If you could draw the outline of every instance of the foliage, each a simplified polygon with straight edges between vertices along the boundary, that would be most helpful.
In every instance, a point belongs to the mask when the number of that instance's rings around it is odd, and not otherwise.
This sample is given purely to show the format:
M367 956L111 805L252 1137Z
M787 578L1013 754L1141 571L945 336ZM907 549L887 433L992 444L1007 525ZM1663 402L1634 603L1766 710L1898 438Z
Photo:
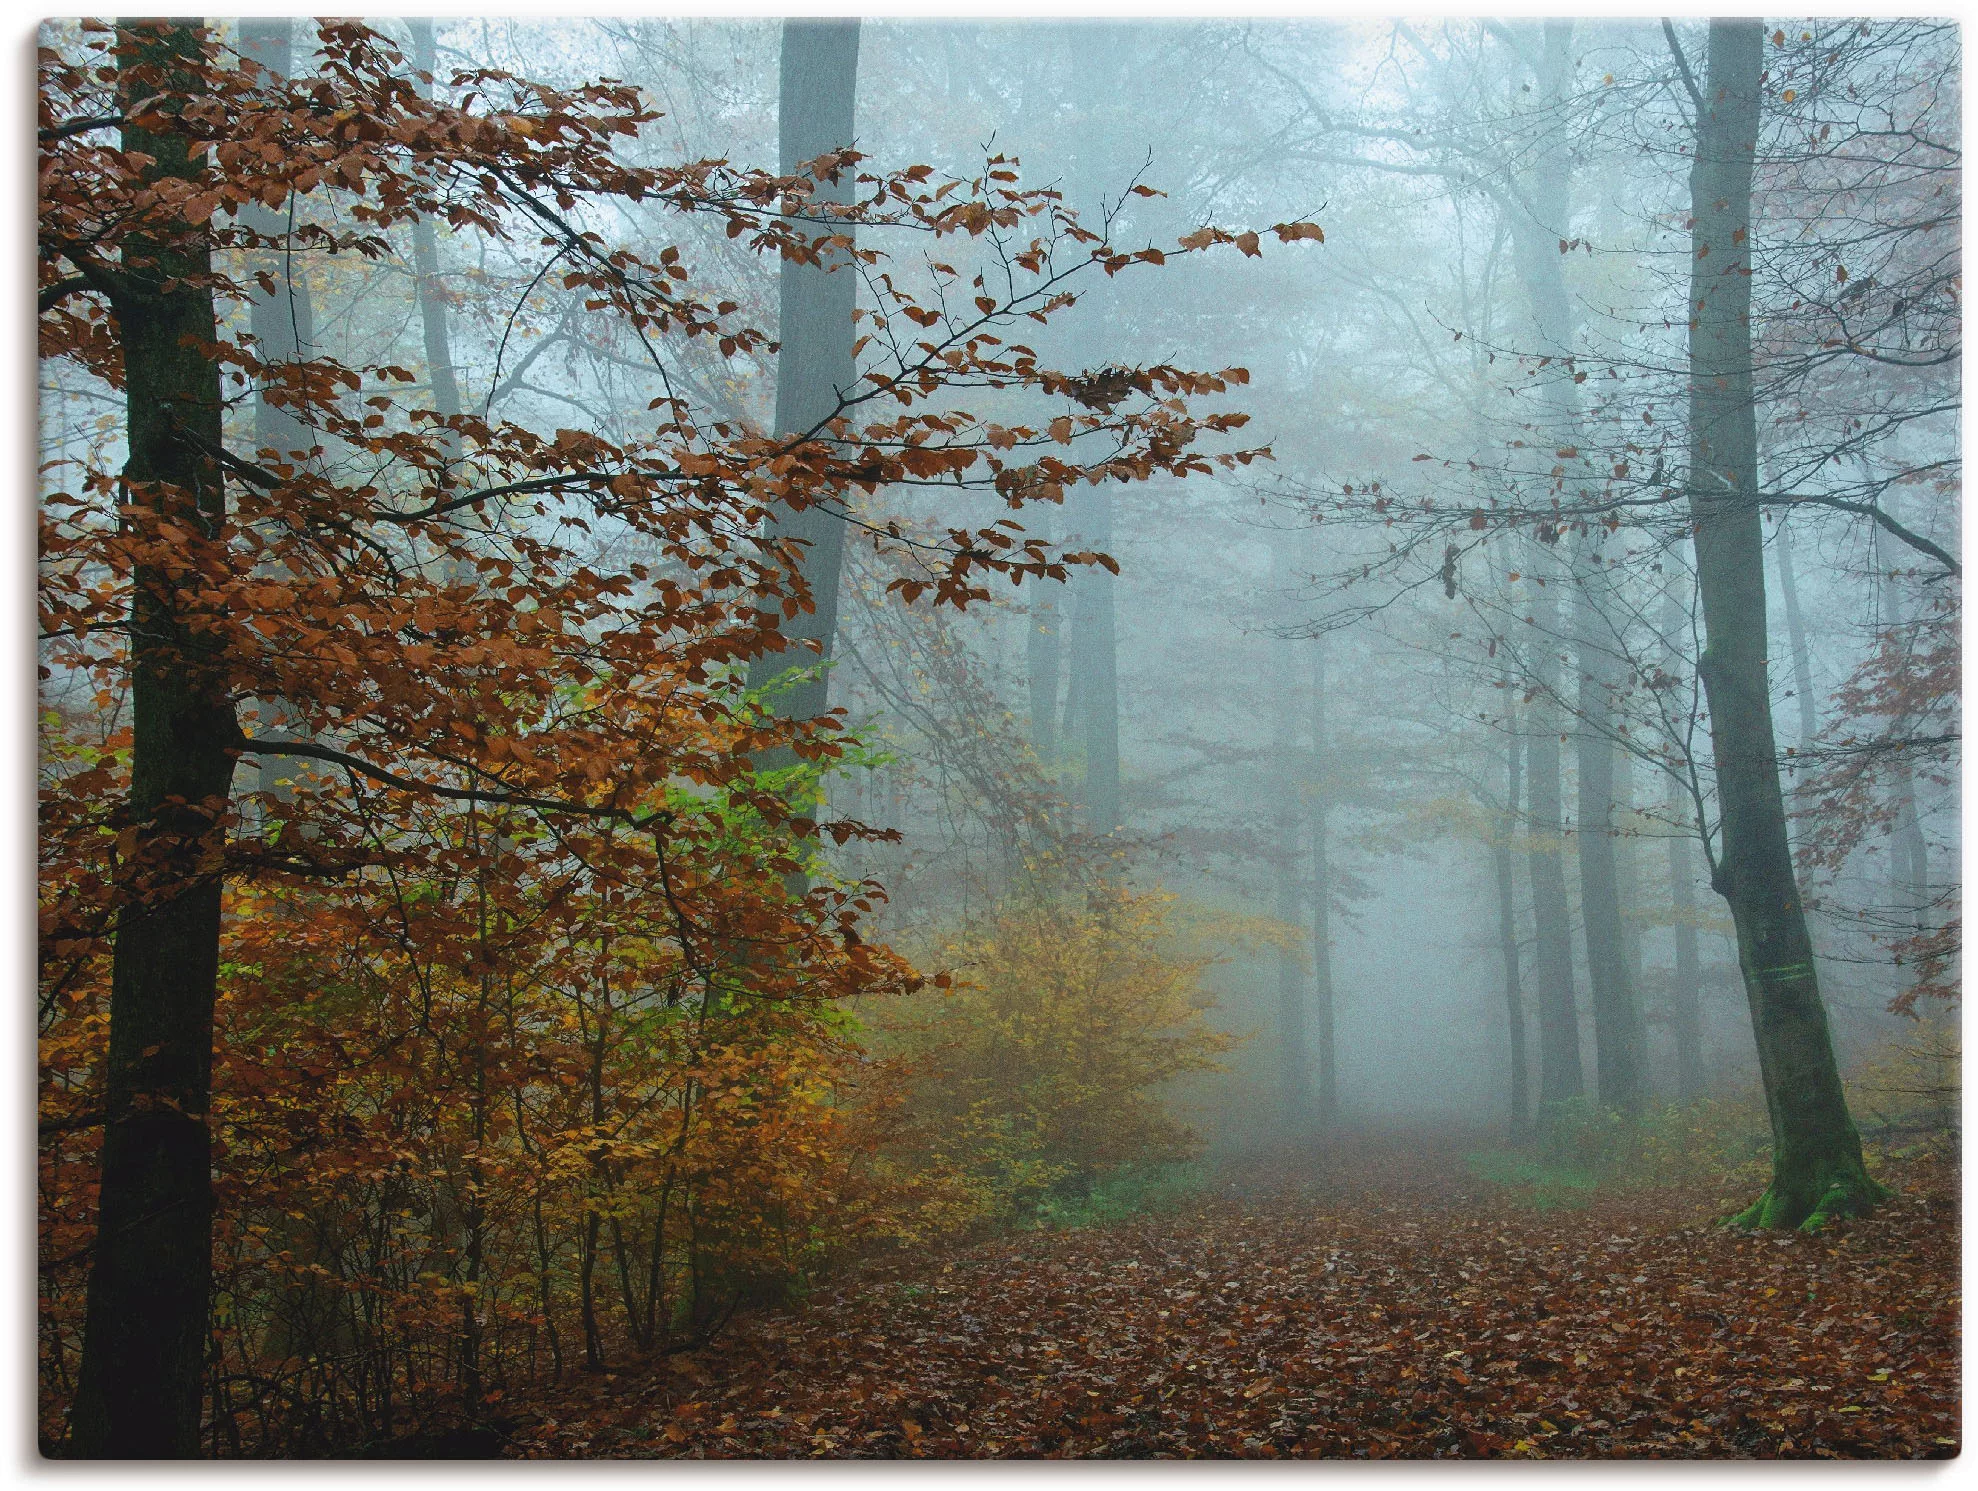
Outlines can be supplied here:
M1112 1175L1189 1157L1196 1141L1162 1102L1160 1087L1183 1073L1211 1070L1235 1041L1205 1024L1209 1000L1199 984L1211 956L1171 945L1172 896L1099 881L1080 891L1054 885L1011 903L943 949L959 976L930 1016L896 1032L912 1059L911 1133L926 1163L961 1176L984 1219L1073 1214Z
M1161 366L1061 372L1000 334L1061 312L1085 278L1162 263L1160 250L1122 251L994 157L973 180L868 171L846 150L789 177L719 161L641 163L656 115L635 88L609 81L560 90L485 68L425 79L377 29L338 20L318 24L309 75L282 79L242 56L225 30L174 29L184 52L167 71L107 23L52 27L40 52L42 358L113 407L126 385L122 320L166 264L173 294L211 299L215 341L199 348L226 383L225 443L196 455L226 486L225 502L127 484L115 439L63 450L44 470L40 589L47 732L41 767L43 1427L60 1437L90 1242L116 916L217 876L226 884L211 1106L218 1210L209 1446L217 1452L314 1453L383 1443L439 1412L479 1417L519 1382L703 1338L741 1303L774 1296L839 1238L891 1225L873 1163L891 1069L863 1057L843 1003L918 989L919 975L857 930L881 892L858 882L789 889L820 843L873 836L857 822L815 823L758 762L785 745L812 771L846 755L839 722L772 719L740 680L788 618L812 607L795 545L764 537L772 515L820 505L842 515L883 490L981 491L1012 511L1081 482L1185 475L1258 455L1200 448L1245 417L1190 406L1247 378ZM555 288L559 316L644 376L643 418L556 429L443 407L396 340L424 282L395 307L356 293L368 267L406 269L421 224L525 264L494 364ZM697 402L672 381L665 347L721 361L771 352L774 339L689 260L709 229L773 266L852 254L875 302L861 309L863 376L816 428L778 436ZM131 813L131 677L139 656L169 672L175 644L130 623L137 596L163 610L225 705L233 796L171 805L177 828ZM866 508L860 523L902 563L886 595L957 607L984 598L986 578L1053 579L1107 556L1055 553L1008 519L917 536ZM289 282L353 297L340 332L282 358L253 335L249 311ZM974 247L982 272L930 262L931 287L888 275L884 237ZM184 174L159 176L132 139L185 141ZM989 422L954 401L987 388L1031 422ZM1256 241L1205 228L1172 254ZM605 231L635 206L649 217L636 243ZM850 172L858 201L839 208L817 194ZM1058 449L1095 432L1106 454L1085 463ZM256 409L292 435L259 441Z
M1939 578L1928 589L1923 609L1911 622L1886 625L1874 634L1872 648L1836 694L1837 711L1814 754L1818 769L1807 784L1807 802L1797 815L1818 830L1804 835L1798 859L1810 876L1831 881L1853 856L1909 829L1920 838L1922 829L1914 824L1918 783L1949 789L1955 784L1961 738L1961 589L1957 581ZM1939 1003L1956 1000L1960 989L1961 914L1957 876L1945 876L1934 886L1908 888L1929 902L1907 908L1908 915L1882 916L1872 932L1906 974L1889 1007L1897 1013L1915 1013L1919 999Z
M1956 1015L1939 1011L1920 1019L1881 1044L1850 1076L1850 1102L1862 1125L1865 1144L1903 1158L1918 1153L1956 1157L1961 1136L1961 1031Z
M1058 1229L1117 1225L1144 1216L1170 1214L1198 1196L1209 1184L1209 1170L1199 1162L1171 1162L1126 1166L1094 1182L1082 1196L1050 1196L1038 1207L1037 1220L1044 1227Z

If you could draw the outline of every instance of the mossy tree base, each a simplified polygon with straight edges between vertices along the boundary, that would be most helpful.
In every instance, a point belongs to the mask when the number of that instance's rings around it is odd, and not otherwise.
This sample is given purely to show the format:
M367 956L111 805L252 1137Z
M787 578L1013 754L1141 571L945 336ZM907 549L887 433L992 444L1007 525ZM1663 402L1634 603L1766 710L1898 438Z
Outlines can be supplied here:
M1872 1179L1858 1163L1827 1168L1790 1181L1778 1176L1754 1204L1724 1220L1726 1225L1747 1228L1814 1232L1841 1218L1864 1215L1893 1193Z

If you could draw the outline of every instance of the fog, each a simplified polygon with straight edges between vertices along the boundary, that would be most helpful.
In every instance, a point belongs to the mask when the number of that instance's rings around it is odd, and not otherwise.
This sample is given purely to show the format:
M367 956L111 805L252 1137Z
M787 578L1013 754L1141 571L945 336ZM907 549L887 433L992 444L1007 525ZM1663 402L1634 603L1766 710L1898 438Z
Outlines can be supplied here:
M1238 1145L1311 1119L1278 1103L1290 1019L1315 1083L1312 812L1323 802L1338 1118L1509 1121L1509 1050L1492 844L1518 841L1512 917L1531 995L1530 822L1499 823L1508 705L1532 690L1541 628L1520 627L1519 522L1508 518L1479 546L1442 516L1453 504L1543 505L1543 404L1552 359L1572 359L1590 451L1658 470L1679 464L1689 126L1671 46L1654 22L926 22L880 19L862 27L854 144L877 173L919 162L966 177L1000 154L1129 252L1214 224L1233 231L1310 220L1326 237L1084 275L1035 340L1065 366L1244 367L1250 380L1217 402L1249 418L1221 447L1269 447L1269 458L1239 470L1113 487L1101 520L1086 490L1017 515L1029 532L1110 552L1120 571L1007 587L961 614L891 616L855 553L830 685L831 704L896 759L828 783L830 798L902 838L839 852L834 869L885 883L884 933L918 946L995 904L1037 832L1037 804L983 802L984 775L952 760L958 729L1062 806L1053 823L1132 882L1291 937L1282 955L1230 940L1210 978L1217 1025L1248 1037L1224 1077L1189 1100L1214 1144ZM1940 360L1956 227L1931 216L1931 131L1956 133L1956 40L1948 27L1821 22L1769 46L1803 91L1768 118L1770 238L1760 244L1761 439L1778 483L1815 493L1766 507L1773 714L1804 813L1822 754L1865 739L1858 695L1869 651L1946 593L1936 561L1820 495L1878 502L1908 531L1957 548L1957 364ZM1750 1084L1755 1063L1727 914L1690 857L1701 961L1694 991L1677 990L1667 837L1696 834L1696 815L1667 812L1668 785L1696 761L1713 834L1707 734L1694 687L1693 637L1658 633L1660 596L1690 615L1688 546L1674 505L1627 509L1602 554L1619 575L1596 603L1623 626L1619 653L1668 670L1667 693L1635 692L1613 719L1561 719L1560 738L1605 730L1632 758L1632 797L1615 818L1631 974L1656 1093L1676 1095L1672 1000L1697 999L1701 1086ZM643 18L585 23L449 20L437 24L439 68L502 65L560 83L629 79L665 113L635 149L775 166L778 23ZM1838 865L1805 866L1823 986L1844 1061L1889 1032L1884 1006L1906 986L1893 944L1955 914L1958 814L1954 775L1926 754ZM473 407L507 361L502 413L548 432L580 408L635 427L634 376L574 349L515 366L563 309L540 287L520 324L498 289L528 264L525 240L473 246L443 241L444 272L487 287L454 292L456 371ZM767 424L775 360L683 352L690 378L724 410ZM1118 826L1092 825L1079 708L1117 710ZM1584 1068L1596 1067L1579 893L1573 750L1566 750L1562 824ZM1088 600L1108 609L1117 700L1081 700L1066 677ZM872 507L935 523L994 520L993 499L880 493ZM1532 236L1556 245L1570 346L1534 320ZM1895 356L1826 360L1853 283ZM367 322L366 291L324 290L319 338L417 340ZM47 408L49 448L74 451L87 436L90 393L55 375ZM773 313L775 265L712 245L736 295ZM880 661L916 629L946 649L949 677ZM1913 132L1874 160L1871 114ZM922 250L870 234L909 279ZM1062 631L1043 680L1029 634Z
M47 22L39 63L39 1427L44 1455L1954 1454L1961 749L1961 52L1955 23L1917 20L763 21L643 18Z

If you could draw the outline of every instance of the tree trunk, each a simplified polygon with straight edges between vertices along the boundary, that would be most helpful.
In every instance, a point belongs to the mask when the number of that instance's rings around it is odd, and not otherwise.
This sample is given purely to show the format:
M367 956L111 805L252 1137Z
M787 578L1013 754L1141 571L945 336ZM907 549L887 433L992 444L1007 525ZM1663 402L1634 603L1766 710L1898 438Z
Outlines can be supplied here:
M1593 729L1583 729L1578 740L1578 844L1582 891L1582 917L1595 1029L1597 1087L1601 1103L1633 1116L1640 1114L1646 1099L1643 1033L1638 1002L1629 973L1627 940L1622 919L1614 821L1615 743Z
M1292 661L1293 642L1282 635L1274 635L1269 644L1266 695L1270 700L1273 754L1277 779L1291 790L1281 793L1275 819L1277 845L1275 910L1277 919L1287 930L1300 928L1298 867L1302 833L1294 705L1296 693ZM1287 943L1278 950L1278 1054L1282 1110L1288 1127L1295 1132L1308 1127L1313 1117L1304 961L1297 946ZM1279 626L1285 621L1289 569L1284 551L1289 536L1275 534L1272 544L1272 621Z
M1077 614L1072 640L1078 699L1078 722L1084 750L1083 804L1088 832L1102 836L1121 826L1116 627L1114 576L1099 565L1083 568L1073 581ZM1112 544L1112 496L1109 483L1080 489L1076 497L1082 516L1082 542L1102 552L1109 552Z
M1678 1094L1684 1101L1701 1096L1705 1085L1701 1040L1701 970L1696 919L1695 876L1695 837L1682 826L1695 822L1695 812L1681 781L1671 777L1666 812L1669 821L1668 866L1674 948L1673 986L1667 1011L1675 1050ZM1672 585L1664 591L1662 632L1669 642L1663 665L1666 673L1673 677L1678 668L1676 639L1683 627L1683 614Z
M264 362L289 364L307 357L314 337L313 300L305 280L297 275L292 253L287 248L263 251L257 266L273 276L277 287L271 295L257 295L250 307L250 328ZM313 432L287 408L272 402L258 390L255 405L255 443L258 450L274 450L283 462L296 462L316 442ZM288 17L242 19L239 24L241 52L282 80L292 77L292 20ZM256 202L242 209L243 223L254 231L268 237L283 237L289 228L287 211Z
M447 305L441 278L435 229L430 219L422 216L414 220L412 231L417 295L433 411L445 417L462 413L456 370L451 353ZM415 68L426 75L437 72L435 26L430 18L409 19ZM457 452L457 441L449 435L443 446L450 457ZM417 85L423 97L433 97L433 84L422 82Z
M841 253L813 266L784 261L779 280L779 340L774 429L780 437L811 431L829 418L857 381L852 318L857 277ZM805 721L824 715L828 705L827 664L835 637L846 523L829 505L813 505L799 512L778 511L767 526L769 538L802 543L801 574L815 609L784 623L784 649L752 660L748 686L758 690L795 668L805 674L768 702L773 715ZM858 20L789 20L783 22L779 114L779 173L795 176L805 163L853 144L859 31ZM855 196L854 172L844 171L835 182L818 183L813 201L849 204ZM789 766L795 756L786 750L768 754L765 766Z
M1774 546L1793 669L1799 726L1798 752L1803 756L1812 749L1817 735L1817 701L1814 694L1810 665L1810 649L1798 596L1789 519L1783 513L1775 529Z
M1332 1128L1339 1123L1340 1106L1336 1058L1335 993L1331 960L1329 844L1328 825L1330 804L1328 786L1329 756L1327 643L1323 633L1314 640L1312 666L1313 688L1311 724L1314 781L1309 821L1313 867L1312 888L1312 951L1314 963L1313 1010L1317 1037L1318 1117L1321 1124Z
M1081 798L1088 832L1101 837L1121 826L1115 578L1097 565L1081 568L1073 578L1074 623L1071 634L1072 700L1068 700L1066 734L1071 736L1073 699L1084 759ZM1084 20L1070 26L1072 92L1088 109L1084 128L1073 149L1072 177L1081 202L1104 197L1117 163L1117 104L1127 69L1120 28ZM1113 483L1076 487L1071 498L1081 547L1110 553L1114 536ZM1074 363L1088 368L1102 361L1101 283L1083 288L1071 340Z
M1498 929L1505 981L1504 986L1510 1054L1510 1137L1515 1141L1525 1134L1528 1122L1529 1101L1525 1019L1520 950L1517 935L1512 838L1515 832L1521 791L1521 757L1515 712L1506 722L1506 796L1493 858L1498 906ZM1513 698L1508 677L1505 681L1506 699Z
M1040 762L1049 768L1057 754L1057 704L1062 667L1057 594L1055 587L1047 588L1047 582L1035 583L1026 638L1026 653L1032 745ZM1034 523L1034 530L1042 541L1050 544L1052 532L1048 507Z
M256 297L250 307L250 329L263 360L278 365L308 358L314 337L313 299L286 246L282 250L263 252L261 267L276 280L274 294ZM255 398L254 440L257 451L275 451L277 463L299 465L316 442L316 434L287 407L269 400L263 387ZM239 22L241 52L281 79L292 77L292 18L244 18ZM285 802L293 797L293 784L304 768L300 762L271 753L257 757L253 767L257 789L263 801ZM254 704L255 734L270 741L300 738L296 720L281 700L267 700ZM286 235L289 214L257 202L242 209L243 223L268 238Z
M124 896L114 942L98 1224L87 1288L83 1350L68 1447L79 1458L162 1458L197 1456L210 1288L212 1207L208 1115L221 910L224 827L237 732L225 658L212 631L189 624L204 575L225 570L225 498L219 469L210 456L222 439L220 371L209 350L218 339L207 247L198 239L129 242L113 307L125 359L129 503L172 523L185 535L171 565L151 562L134 570L130 631L132 728L130 819L135 842L116 870ZM132 65L163 65L167 98L190 87L174 63L198 56L204 29L182 22L134 22L130 34L140 42L124 60L124 93L161 91L130 76ZM190 179L196 172L185 135L124 128L123 149L153 157L146 180Z
M1694 840L1687 832L1673 832L1668 842L1669 868L1675 957L1669 1015L1676 1058L1678 1094L1685 1100L1700 1096L1705 1088L1702 1058L1700 993L1701 969L1698 946L1694 884ZM1672 816L1680 815L1678 821L1691 815L1688 803L1672 802Z
M1573 598L1571 623L1576 661L1577 840L1582 916L1594 1024L1599 1101L1633 1114L1643 1101L1641 1021L1635 992L1628 978L1612 834L1613 782L1612 695L1618 670L1605 603L1607 580L1598 555L1598 528L1575 541L1572 559ZM1543 52L1537 79L1542 107L1556 116L1522 185L1527 211L1513 215L1513 246L1528 296L1540 352L1552 360L1539 388L1550 425L1546 438L1576 450L1581 444L1581 413L1572 363L1575 347L1572 307L1557 243L1570 236L1572 163L1564 126L1570 97L1572 22L1548 19L1543 25Z
M1535 593L1535 613L1551 613L1552 623L1540 614L1537 657L1533 670L1535 695L1527 729L1528 809L1533 843L1528 855L1534 914L1540 1034L1540 1119L1556 1105L1582 1097L1584 1090L1580 1036L1573 975L1570 920L1560 848L1563 838L1558 710L1551 697L1558 684L1558 667L1550 634L1556 629L1556 605L1548 588Z
M1891 829L1892 869L1892 901L1909 914L1910 923L1918 933L1928 930L1931 897L1928 875L1928 850L1916 805L1913 769L1906 754L1897 752L1892 767L1895 814ZM1880 604L1880 628L1885 632L1898 635L1906 625L1905 609L1896 576L1883 566L1880 535L1872 541Z
M1690 412L1689 490L1706 642L1699 668L1708 701L1722 822L1722 845L1712 882L1731 908L1774 1138L1772 1185L1737 1221L1745 1225L1797 1228L1866 1209L1885 1193L1867 1174L1839 1076L1788 842L1767 680L1767 630L1750 325L1751 188L1763 69L1762 26L1755 20L1713 20L1691 183L1693 221L1689 385Z

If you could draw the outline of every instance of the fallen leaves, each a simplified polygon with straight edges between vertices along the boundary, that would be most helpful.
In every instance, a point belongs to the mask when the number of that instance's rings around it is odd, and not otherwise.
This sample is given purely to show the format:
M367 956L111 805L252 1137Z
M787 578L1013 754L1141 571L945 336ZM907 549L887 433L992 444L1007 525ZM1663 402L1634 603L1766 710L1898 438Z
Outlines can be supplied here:
M1815 1237L1752 1235L1713 1226L1709 1194L1657 1191L1600 1199L1585 1211L1535 1214L1463 1180L1453 1154L1378 1153L1361 1144L1268 1172L1180 1213L1067 1234L1023 1234L980 1242L938 1262L924 1256L873 1262L798 1313L756 1319L713 1348L625 1381L610 1416L625 1426L615 1448L604 1449L595 1414L566 1404L512 1447L529 1456L570 1455L572 1435L592 1435L590 1453L722 1457L1723 1457L1941 1457L1957 1448L1958 1287L1955 1176L1920 1170L1889 1175L1905 1190L1874 1216ZM687 1414L670 1405L704 1400L721 1408Z

